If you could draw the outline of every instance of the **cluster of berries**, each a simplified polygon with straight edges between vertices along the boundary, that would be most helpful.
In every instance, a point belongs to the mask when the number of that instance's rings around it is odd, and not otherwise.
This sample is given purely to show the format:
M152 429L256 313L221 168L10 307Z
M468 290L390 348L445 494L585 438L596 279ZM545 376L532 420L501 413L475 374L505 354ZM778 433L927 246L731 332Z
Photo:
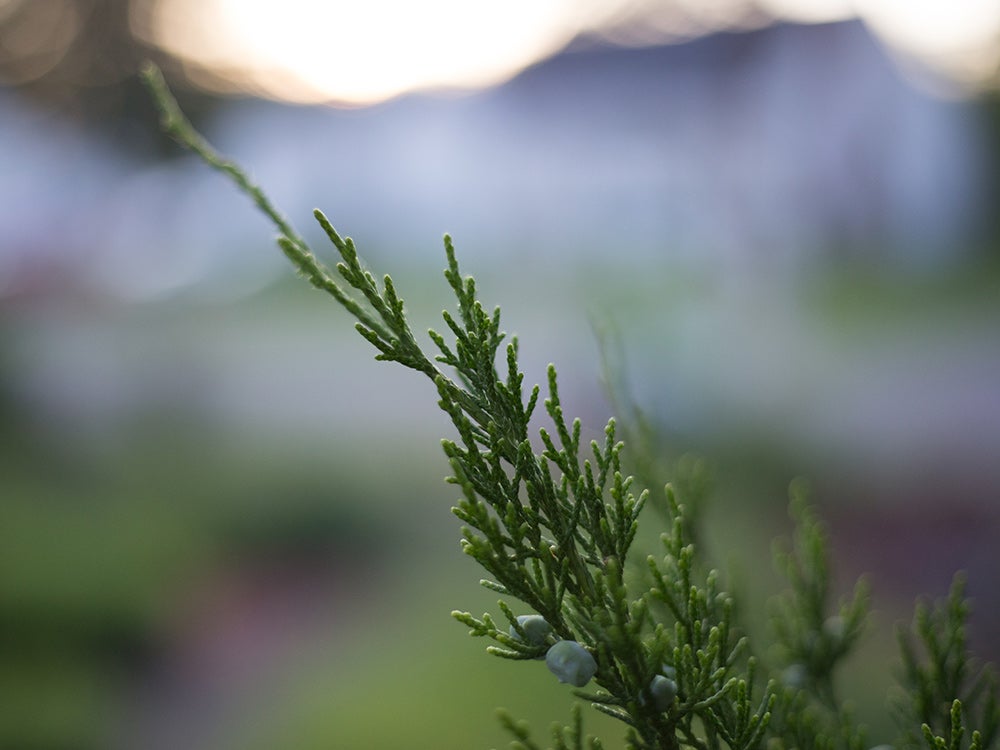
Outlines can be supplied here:
M518 628L511 626L510 635L513 639L535 646L542 646L554 640L545 655L546 666L561 682L583 687L594 677L598 669L597 663L592 654L577 641L554 639L550 624L541 615L522 615L517 617ZM665 711L675 699L678 691L674 669L668 665L664 665L662 672L653 678L648 688L649 698L659 711Z

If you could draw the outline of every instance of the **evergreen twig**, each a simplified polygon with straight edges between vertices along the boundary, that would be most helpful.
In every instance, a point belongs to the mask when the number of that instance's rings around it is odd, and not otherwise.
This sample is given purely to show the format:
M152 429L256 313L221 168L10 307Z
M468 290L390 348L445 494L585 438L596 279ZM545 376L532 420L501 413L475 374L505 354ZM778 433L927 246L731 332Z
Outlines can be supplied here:
M141 73L160 111L164 131L233 181L276 226L278 246L312 286L331 295L356 321L356 329L378 352L376 356L422 373L434 382L441 409L450 416L456 435L441 442L460 496L452 511L463 522L461 548L488 573L480 584L504 597L497 603L503 619L457 611L451 614L475 636L489 639L488 653L517 662L543 658L554 675L580 689L593 680L597 691L576 691L577 696L626 725L625 745L634 750L759 750L766 739L773 750L863 750L863 736L837 692L833 675L862 634L869 596L864 582L831 614L827 538L799 483L792 486L792 513L797 529L793 546L777 551L776 560L791 588L776 600L771 617L782 684L758 678L758 660L736 617L734 598L708 563L698 535L707 483L702 461L680 462L681 498L672 485L654 493L667 524L661 556L647 556L639 567L632 552L641 512L655 485L655 458L640 450L640 475L649 489L633 492L633 479L623 470L623 449L615 419L606 424L603 440L583 444L581 421L566 418L555 366L549 365L543 406L549 427L532 428L541 390L537 385L525 392L516 339L501 331L499 307L488 312L479 299L474 279L461 274L451 239L445 235L446 280L455 298L455 310L441 313L449 335L428 331L436 352L426 353L413 334L403 301L389 275L379 283L362 265L352 239L340 235L320 210L313 214L340 257L333 273L240 167L218 155L184 117L155 66L147 65ZM913 634L900 636L907 693L897 702L902 725L901 749L924 743L932 750L989 750L996 741L1000 720L995 679L989 671L975 671L965 643L966 605L960 577L944 605L918 607ZM569 725L553 729L554 750L602 750L600 740L585 734L578 705ZM500 711L500 722L522 750L540 750L527 725ZM649 438L650 428L639 409L629 408L624 432ZM629 563L642 574L638 581L625 572Z

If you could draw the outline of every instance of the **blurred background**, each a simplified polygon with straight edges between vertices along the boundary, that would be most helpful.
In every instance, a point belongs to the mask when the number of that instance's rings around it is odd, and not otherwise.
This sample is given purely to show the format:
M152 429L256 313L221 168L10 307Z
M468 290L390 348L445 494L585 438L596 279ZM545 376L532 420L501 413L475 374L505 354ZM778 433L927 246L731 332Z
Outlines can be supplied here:
M378 272L391 271L418 327L436 326L447 299L440 234L450 232L486 303L503 305L506 330L520 334L528 381L542 382L547 361L560 367L564 407L597 436L613 410L605 379L643 407L658 436L654 448L664 467L693 450L714 469L709 546L720 565L733 568L755 623L780 584L770 566L770 540L787 532L786 491L793 476L808 476L832 534L841 589L869 573L876 607L866 648L842 682L877 743L891 740L883 696L892 683L893 624L909 618L917 594L945 595L954 570L967 570L975 608L970 638L983 658L1000 658L1000 212L1000 6L993 0L689 0L349 2L194 0L0 0L0 533L0 749L503 747L492 709L504 705L545 734L550 721L567 718L571 698L540 665L491 660L447 613L496 607L460 548L438 439L450 432L428 381L374 360L342 311L296 278L272 242L273 230L226 181L162 137L135 73L142 59L157 60L191 118L223 152L242 163L320 249L309 211L320 206ZM612 748L619 729L589 718Z

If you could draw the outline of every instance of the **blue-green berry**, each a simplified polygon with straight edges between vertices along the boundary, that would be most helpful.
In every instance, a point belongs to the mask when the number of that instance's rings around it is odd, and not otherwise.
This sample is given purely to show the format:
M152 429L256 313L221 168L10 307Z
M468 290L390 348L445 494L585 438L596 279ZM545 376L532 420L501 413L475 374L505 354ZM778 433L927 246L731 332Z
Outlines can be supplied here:
M846 624L843 618L838 615L834 615L826 619L823 624L823 632L827 637L836 642L843 640L846 630Z
M653 705L660 711L664 711L668 709L675 699L678 691L678 686L676 682L668 677L663 675L656 675L652 680L649 687L649 692L652 698Z
M548 622L540 615L521 615L517 617L517 621L527 639L528 644L534 646L540 646L544 644L552 631L552 629ZM510 637L521 642L522 639L516 628L510 626Z
M578 687L584 687L593 677L597 671L597 664L594 658L579 642L563 640L554 644L548 651L546 655L546 664L550 671L563 683L568 683Z
M785 668L781 675L781 681L788 687L794 689L801 689L805 687L809 680L809 674L805 665L798 663L794 663Z

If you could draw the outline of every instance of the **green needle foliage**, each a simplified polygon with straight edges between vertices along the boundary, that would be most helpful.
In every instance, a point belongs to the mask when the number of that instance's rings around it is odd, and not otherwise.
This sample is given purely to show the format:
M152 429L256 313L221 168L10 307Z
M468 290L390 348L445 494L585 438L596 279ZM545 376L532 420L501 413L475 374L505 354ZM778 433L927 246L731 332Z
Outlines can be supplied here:
M775 564L789 584L789 588L773 600L770 622L774 640L774 667L781 672L782 691L775 713L775 731L784 747L821 750L864 750L864 732L854 721L848 704L843 703L835 685L835 673L856 644L863 632L868 613L868 588L864 580L858 581L851 600L842 600L835 611L831 611L831 573L826 532L807 501L807 489L802 481L792 483L790 510L796 532L791 545L777 544L774 551Z
M1000 707L997 700L997 680L992 668L978 667L967 650L966 629L970 606L964 595L965 581L964 575L956 575L947 599L931 604L925 601L918 602L912 627L899 630L898 636L902 657L901 681L906 690L896 696L894 708L897 721L904 732L901 745L919 749L925 739L932 750L965 750L967 741L969 748L990 748L996 745L1000 723Z
M543 659L558 680L573 685L577 696L625 724L625 746L637 750L756 750L766 743L769 750L864 750L864 736L836 692L833 676L864 630L868 595L863 583L833 611L826 536L798 484L793 486L792 516L797 530L793 545L776 553L777 564L789 581L789 590L776 599L772 614L773 649L754 652L738 620L734 599L706 558L697 536L707 479L702 463L686 461L678 465L682 503L671 484L653 498L667 526L658 555L637 555L632 549L648 490L638 491L623 469L623 450L613 419L604 428L604 440L583 444L581 423L564 415L555 366L548 367L545 399L537 385L526 391L516 341L501 330L499 307L490 311L478 300L475 280L461 274L451 239L445 236L446 280L455 298L455 311L442 313L447 335L429 330L435 351L427 353L414 336L402 301L389 275L379 280L363 267L351 238L342 238L320 210L314 214L341 259L332 270L324 265L242 169L219 156L183 117L156 67L147 66L142 74L161 113L164 130L230 179L275 223L280 248L312 286L330 295L355 318L357 331L378 350L376 357L418 371L434 381L440 408L450 417L457 437L441 442L460 496L452 512L463 522L461 548L486 571L481 585L501 595L497 614L451 613L474 636L489 639L488 653L510 660ZM905 695L900 701L900 748L926 741L933 750L967 750L987 750L996 739L998 718L995 684L989 676L970 677L964 638L965 606L959 586L942 610L919 609L915 631L930 656L925 666L907 637L903 639ZM554 750L600 750L601 741L584 733L579 707L574 707L570 725L552 728ZM540 750L527 726L501 711L500 721L513 738L513 747ZM655 475L653 457L640 452L643 479ZM531 427L540 398L549 427Z

